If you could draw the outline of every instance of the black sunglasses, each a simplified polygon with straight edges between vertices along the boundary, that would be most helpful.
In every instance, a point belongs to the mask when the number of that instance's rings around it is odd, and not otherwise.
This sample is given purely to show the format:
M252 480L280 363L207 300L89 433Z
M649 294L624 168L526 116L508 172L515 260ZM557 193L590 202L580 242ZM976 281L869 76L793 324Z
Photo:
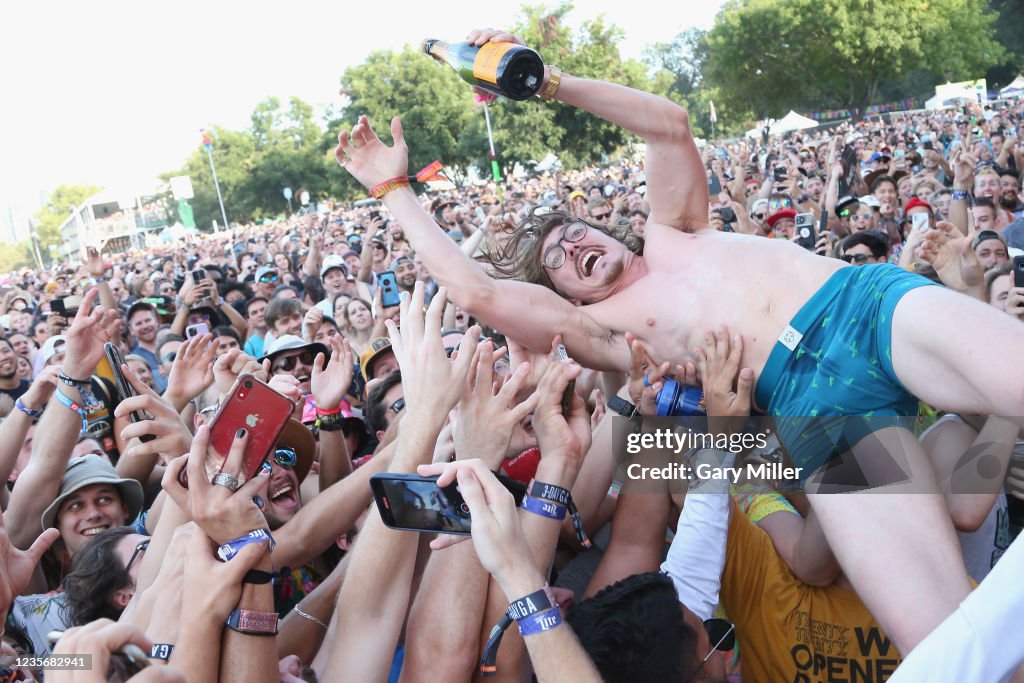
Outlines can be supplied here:
M605 220L611 216L611 211L604 213L592 213L591 218L598 220Z
M294 369L299 361L308 366L312 366L315 359L314 353L310 350L306 350L299 354L283 358L273 364L273 372L281 372L279 371L289 372Z
M401 413L405 406L405 401L404 397L398 399L393 403L389 406L389 410L397 414Z
M148 548L150 544L150 538L138 543L125 568L126 573L130 571L140 553L145 552Z
M848 263L865 264L870 257L869 255L861 254L845 254L842 256L842 260Z

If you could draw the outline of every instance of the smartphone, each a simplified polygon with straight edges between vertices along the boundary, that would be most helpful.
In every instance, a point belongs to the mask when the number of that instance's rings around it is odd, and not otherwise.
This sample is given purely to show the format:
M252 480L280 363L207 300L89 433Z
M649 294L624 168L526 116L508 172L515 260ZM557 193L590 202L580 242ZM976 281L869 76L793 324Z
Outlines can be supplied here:
M210 423L210 446L214 452L205 464L208 481L220 470L239 429L245 428L249 434L238 482L243 483L256 476L273 451L279 437L294 409L293 402L250 374L240 375ZM187 477L180 481L187 488Z
M814 223L814 216L812 212L798 213L795 217L795 231L797 236L796 243L810 251L814 250L817 238L816 237Z
M64 317L67 317L67 314L64 301L63 299L56 299L51 301L50 306L51 313Z
M413 474L379 473L371 476L370 483L372 493L383 522L390 528L413 531L465 535L471 534L471 521L469 509L454 483L442 489L436 485L437 477L425 477ZM512 493L518 507L526 491L525 485L499 474L496 478Z
M1012 266L1014 277L1014 287L1019 288L1024 288L1024 256L1019 255L1013 257Z
M729 224L736 222L737 217L734 210L730 207L723 207L715 210L719 215L724 223L728 225Z
M395 274L394 272L389 270L378 273L376 277L378 285L381 289L381 305L386 308L400 305L400 295Z
M785 167L781 166L776 166L773 170L773 178L775 182L784 182L787 178L787 172Z
M575 388L575 380L571 380L565 390L561 400L563 416L568 416L570 412L572 403L573 395ZM569 356L563 344L558 344L553 352L554 359L558 361L565 361L569 360Z
M929 215L925 212L919 212L911 216L912 228L913 232L923 232L928 230L929 226Z
M119 350L114 344L107 342L104 346L104 353L113 373L116 386L121 400L133 397L136 393L131 385L123 375L122 366L125 362ZM129 414L131 422L135 423L147 419L140 411L134 411ZM155 436L151 434L146 434L139 437L141 441L146 442L154 440Z
M711 198L717 197L722 192L720 181L716 174L713 174L708 177L708 193Z
M202 334L206 334L210 333L209 325L206 323L200 323L186 327L186 337L189 339L196 337Z
M194 284L198 284L202 281L207 278L206 270L202 268L198 268L191 272L191 277Z
M369 216L371 220L376 220L380 218L380 214L378 210L372 210L369 212Z

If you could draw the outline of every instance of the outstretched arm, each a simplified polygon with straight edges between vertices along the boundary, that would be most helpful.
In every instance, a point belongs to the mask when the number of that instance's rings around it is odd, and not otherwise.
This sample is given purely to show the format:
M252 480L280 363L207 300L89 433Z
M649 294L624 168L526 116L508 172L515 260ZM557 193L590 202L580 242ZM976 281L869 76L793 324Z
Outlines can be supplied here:
M448 288L452 299L478 319L536 351L548 351L553 334L562 333L567 347L573 356L586 366L597 369L619 369L628 367L628 355L621 344L614 344L612 332L553 292L541 286L508 280L493 280L449 238L445 235L419 203L414 192L408 186L389 191L381 199L402 226L415 251L440 284ZM363 116L351 132L342 131L335 157L365 187L371 188L389 179L406 176L408 170L407 149L400 121L397 117L390 122L394 146L385 147Z
M644 139L646 146L647 199L651 208L649 221L689 232L707 225L707 197L706 175L684 109L666 98L612 83L575 77L563 73L553 99L598 116ZM519 38L507 32L486 29L472 31L466 40L479 46L489 42L510 42L524 44ZM550 77L552 69L547 67L542 92Z

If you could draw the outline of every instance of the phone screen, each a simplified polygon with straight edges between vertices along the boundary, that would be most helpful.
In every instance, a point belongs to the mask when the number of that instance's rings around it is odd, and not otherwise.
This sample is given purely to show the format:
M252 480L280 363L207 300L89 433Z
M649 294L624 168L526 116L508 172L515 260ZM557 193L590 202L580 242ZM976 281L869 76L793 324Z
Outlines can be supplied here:
M927 212L914 213L911 217L913 232L922 232L927 230L929 226L929 218Z
M1014 287L1020 288L1024 288L1024 256L1019 255L1013 257Z
M713 174L708 179L708 191L709 197L717 197L721 192L721 185L718 176Z
M454 484L443 488L436 486L436 477L422 477L411 475L376 474L371 477L371 487L382 519L388 527L427 532L467 535L471 533L471 520L468 506Z
M104 353L113 373L120 398L122 400L135 396L136 392L124 376L121 366L125 362L119 350L114 344L108 342L104 344ZM147 418L139 411L134 411L129 414L130 419L133 423L145 420ZM156 437L151 434L146 434L139 437L141 441L146 442L153 441Z

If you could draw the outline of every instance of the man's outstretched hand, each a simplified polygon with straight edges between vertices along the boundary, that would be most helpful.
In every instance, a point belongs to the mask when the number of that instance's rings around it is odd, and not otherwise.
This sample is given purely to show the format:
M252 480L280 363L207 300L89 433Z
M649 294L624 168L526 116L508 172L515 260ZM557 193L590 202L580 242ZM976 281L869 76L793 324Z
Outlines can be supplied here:
M339 164L368 189L395 177L405 178L408 173L408 151L399 117L394 117L391 122L391 132L394 143L391 147L384 145L370 125L366 116L362 115L351 131L342 131L339 136L339 143L334 153Z

